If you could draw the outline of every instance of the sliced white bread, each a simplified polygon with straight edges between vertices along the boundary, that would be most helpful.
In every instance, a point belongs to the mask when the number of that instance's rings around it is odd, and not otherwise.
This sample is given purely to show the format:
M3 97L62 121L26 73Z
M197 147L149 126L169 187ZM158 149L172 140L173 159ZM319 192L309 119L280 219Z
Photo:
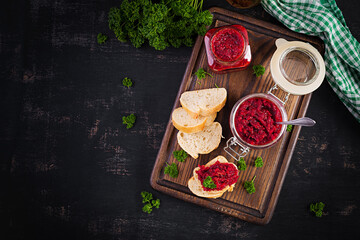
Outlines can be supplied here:
M202 187L201 181L200 181L197 173L196 172L201 168L197 167L193 170L193 177L190 178L188 182L188 186L191 192L200 197L211 198L216 198L220 197L227 191L232 192L234 188L235 184L235 183L230 186L226 186L224 189L220 190L208 191L204 191ZM229 163L226 158L220 155L208 162L205 166L205 167L209 167L214 164L218 161L221 163ZM231 163L232 164L237 168L235 164Z
M202 116L199 116L199 117L195 119L190 116L182 107L175 109L172 114L172 122L175 128L185 133L193 133L201 131L205 128L205 126L211 125L211 123L215 120L217 113L214 113L206 117Z
M220 111L224 106L226 102L227 96L227 92L225 88L211 88L207 89L192 91L183 92L180 98L180 102L182 106L189 114L193 118L197 118L201 115L202 116L208 116L212 114Z
M182 149L186 151L190 155L197 160L199 154L205 154L209 153L218 147L220 143L222 134L222 128L219 122L214 122L210 125L205 127L203 131L198 132L194 133L186 133L179 131L177 137L178 142Z

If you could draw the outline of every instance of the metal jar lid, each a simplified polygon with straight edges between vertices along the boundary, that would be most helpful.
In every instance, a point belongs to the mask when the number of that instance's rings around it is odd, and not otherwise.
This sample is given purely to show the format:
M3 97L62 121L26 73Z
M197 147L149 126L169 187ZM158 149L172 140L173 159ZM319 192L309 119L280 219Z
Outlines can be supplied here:
M320 53L312 46L308 43L297 41L290 41L280 38L276 40L275 44L277 48L271 59L270 68L273 80L280 88L289 93L295 95L304 95L313 92L320 86L324 79L325 75L325 66L324 61Z

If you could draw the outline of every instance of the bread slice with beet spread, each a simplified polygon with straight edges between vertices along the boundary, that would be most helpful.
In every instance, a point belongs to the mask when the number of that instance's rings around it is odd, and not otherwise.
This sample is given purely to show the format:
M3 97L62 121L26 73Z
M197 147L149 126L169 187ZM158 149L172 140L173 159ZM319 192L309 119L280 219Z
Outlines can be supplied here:
M226 102L227 96L227 92L225 88L211 88L209 89L198 90L192 91L187 91L183 93L180 98L180 102L182 106L188 113L192 118L197 118L201 115L202 116L208 116L212 114L220 111L224 106Z
M208 116L199 116L199 117L195 119L190 116L187 112L187 111L180 107L180 108L175 109L172 114L172 122L175 128L185 133L193 133L202 131L205 127L211 125L215 119L217 114L216 112Z
M194 133L185 133L181 131L178 132L177 137L178 142L182 149L185 151L195 159L197 159L199 154L205 154L209 153L214 150L219 146L221 140L222 132L222 128L219 122L214 122L210 125L205 127L202 131Z
M200 167L196 167L193 171L193 177L190 178L188 182L188 186L191 192L196 195L200 197L211 198L216 198L220 197L227 191L232 192L236 183L231 184L220 190L216 190L205 191L203 187L200 179L198 175L197 171L200 170ZM210 167L218 162L221 164L221 163L225 163L232 164L235 168L237 172L237 178L239 175L239 170L238 172L237 167L234 163L228 162L226 158L220 155L208 162L204 167Z

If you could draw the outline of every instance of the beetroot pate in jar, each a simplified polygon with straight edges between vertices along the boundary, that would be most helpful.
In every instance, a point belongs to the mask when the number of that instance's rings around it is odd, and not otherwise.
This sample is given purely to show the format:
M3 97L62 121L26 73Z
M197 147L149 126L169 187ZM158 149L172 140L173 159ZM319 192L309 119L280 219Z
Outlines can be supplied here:
M258 93L246 96L239 100L233 107L230 118L230 127L233 134L242 144L252 148L263 148L271 146L277 142L281 137L286 129L286 125L277 124L277 122L286 121L287 119L287 114L282 104L275 98L268 94Z
M207 32L204 39L209 67L214 71L219 72L226 70L234 69L241 70L246 68L250 64L251 60L251 54L247 31L243 26L239 25L230 25L211 29Z
M208 191L221 190L228 186L230 186L235 183L236 183L239 177L238 169L233 165L235 164L227 163L220 163L218 160L217 162L209 167L207 167L204 165L199 165L200 169L196 171L196 172L201 183L202 187L204 191ZM209 175L216 186L216 188L210 188L204 187L203 183L204 181Z

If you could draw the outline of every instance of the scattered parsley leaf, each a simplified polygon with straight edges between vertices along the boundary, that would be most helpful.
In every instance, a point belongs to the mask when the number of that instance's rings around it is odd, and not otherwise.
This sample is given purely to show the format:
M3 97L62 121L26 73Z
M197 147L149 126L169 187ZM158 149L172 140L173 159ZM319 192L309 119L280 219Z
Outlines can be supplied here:
M130 78L126 77L122 80L123 87L124 86L130 88L133 84L132 80Z
M147 191L142 191L141 193L142 199L143 197L142 203L150 202L153 198L152 193L146 192Z
M100 32L97 36L97 40L98 44L102 44L106 42L108 38L107 36L101 33Z
M196 82L200 85L201 85L201 82L199 81Z
M215 87L218 88L219 88L217 84L215 82Z
M173 151L173 156L180 162L184 162L184 161L188 156L188 154L182 149L178 151Z
M237 163L236 166L237 164L238 170L240 170L245 171L247 167L246 163L244 159L244 158L241 157Z
M143 211L143 212L147 213L151 213L152 211L152 207L151 203L148 203L144 205L142 209Z
M253 179L251 180L253 181L245 181L244 183L244 187L249 194L255 193L256 189L255 188L254 183L253 183L256 177L255 175Z
M254 74L258 77L264 74L265 72L265 67L261 65L254 65L253 68L253 72L254 70L253 74Z
M153 207L158 208L159 208L160 204L160 199L155 199L157 200L152 200L151 202L153 206Z
M212 176L208 176L204 179L203 184L203 186L207 188L214 189L217 187L215 183L213 181L211 177Z
M325 206L326 205L322 202L317 202L319 203L314 203L310 204L310 211L313 212L314 212L316 217L322 217L323 213L323 210Z
M206 75L208 75L212 77L213 77L210 73L206 72L203 68L199 68L195 74L197 76L198 80L200 80L206 77Z
M129 114L131 115L125 116L122 117L123 123L123 124L128 126L126 126L127 128L128 129L132 128L136 120L136 116L133 114Z
M261 156L260 156L256 158L255 163L255 167L260 168L263 166L263 161Z
M179 172L178 171L177 165L174 163L173 162L170 166L168 163L166 163L167 165L164 170L164 173L169 175L170 177L175 178L177 177Z
M158 208L159 208L160 204L160 200L158 199L153 199L153 197L151 193L144 191L141 192L142 199L142 203L147 203L143 206L142 211L146 213L151 213L153 208L153 207Z
M286 130L287 132L291 132L293 128L293 125L287 125L287 129Z

